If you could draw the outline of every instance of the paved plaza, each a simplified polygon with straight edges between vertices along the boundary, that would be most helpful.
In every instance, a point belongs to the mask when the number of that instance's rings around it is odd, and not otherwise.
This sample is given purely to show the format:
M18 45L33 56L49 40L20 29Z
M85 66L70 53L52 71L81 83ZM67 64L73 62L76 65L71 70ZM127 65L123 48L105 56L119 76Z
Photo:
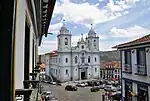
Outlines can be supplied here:
M53 94L54 95L58 98L59 101L102 101L101 98L102 92L103 92L102 90L98 92L90 92L90 88L88 87L82 88L78 88L78 91L72 92L74 91L65 91L65 86L60 86L52 85L44 83L43 82L44 89L47 90L51 91Z

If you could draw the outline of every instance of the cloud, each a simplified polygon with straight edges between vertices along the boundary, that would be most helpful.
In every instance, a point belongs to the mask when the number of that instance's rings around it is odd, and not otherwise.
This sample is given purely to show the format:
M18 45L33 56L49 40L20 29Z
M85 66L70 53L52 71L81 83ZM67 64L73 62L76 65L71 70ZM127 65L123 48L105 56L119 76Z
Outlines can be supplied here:
M38 54L42 54L50 52L57 49L57 41L55 40L53 41L43 41L40 47L38 47Z
M62 25L61 21L60 23L53 24L50 26L49 27L48 32L51 32L57 34L59 31Z
M144 35L150 33L150 30L137 25L134 26L126 29L121 29L114 27L110 30L110 33L112 37L123 38L130 38L131 39L143 36Z
M107 9L100 9L98 8L94 5L92 5L87 2L79 4L73 3L69 0L65 1L66 0L63 0L62 4L59 4L59 3L55 6L54 10L54 14L62 14L66 20L67 21L76 23L81 24L89 24L93 23L95 24L104 22L112 20L120 16L122 15L118 13L117 13L114 15L108 16L108 13L111 13L107 11L109 10ZM116 11L117 8L122 9L121 11L124 9L122 8L118 8L120 7L113 5L115 4L111 5L108 4L107 7L111 9L111 11ZM105 8L107 8L106 6ZM114 9L115 7L115 10Z

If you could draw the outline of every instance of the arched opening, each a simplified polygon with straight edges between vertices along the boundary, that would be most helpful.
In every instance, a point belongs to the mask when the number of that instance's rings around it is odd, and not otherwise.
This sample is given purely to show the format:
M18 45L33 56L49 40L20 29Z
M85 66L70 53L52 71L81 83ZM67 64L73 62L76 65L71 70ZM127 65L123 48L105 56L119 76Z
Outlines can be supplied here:
M75 56L75 63L77 63L77 56Z
M94 40L94 46L96 46L96 40Z
M90 63L90 56L88 56L88 63Z
M66 63L68 63L68 58L66 58Z
M68 38L65 38L65 45L68 45Z
M68 69L66 69L66 73L64 74L68 74Z

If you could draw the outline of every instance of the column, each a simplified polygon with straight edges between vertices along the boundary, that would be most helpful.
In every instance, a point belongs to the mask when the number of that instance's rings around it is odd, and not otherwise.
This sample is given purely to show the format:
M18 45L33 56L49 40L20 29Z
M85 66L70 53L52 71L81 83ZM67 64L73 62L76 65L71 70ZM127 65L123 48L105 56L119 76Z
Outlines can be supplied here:
M124 99L125 96L125 81L124 80L122 80L122 99ZM124 101L124 100L123 101Z
M138 93L137 88L137 84L133 82L132 85L132 90L136 95ZM132 101L137 101L137 97L132 97Z
M146 63L148 76L150 76L150 68L147 67L150 67L150 61L149 63L150 59L150 48L146 48Z
M24 0L18 0L18 3L17 8L18 6L17 12L16 19L17 17L16 22L16 47L15 51L16 49L15 55L16 53L16 61L15 59L16 63L15 62L16 66L15 73L16 77L16 89L21 89L25 87L23 87L24 73L24 57L25 59L24 54L24 47L25 41L24 43L25 39L25 18L26 20L25 15L25 4L26 4Z

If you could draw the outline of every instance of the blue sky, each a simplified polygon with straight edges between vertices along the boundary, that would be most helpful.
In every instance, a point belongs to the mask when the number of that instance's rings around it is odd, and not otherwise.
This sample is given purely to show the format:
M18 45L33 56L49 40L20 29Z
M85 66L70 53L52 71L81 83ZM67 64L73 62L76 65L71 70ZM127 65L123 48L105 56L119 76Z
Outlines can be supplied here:
M90 28L91 23L93 24L93 28L97 34L100 38L100 50L103 51L107 51L112 50L112 46L122 43L130 41L148 34L150 33L150 0L56 0L56 4L54 10L52 18L48 32L51 32L55 34L51 35L46 36L48 37L43 37L42 41L42 45L39 48L39 54L41 54L49 52L57 49L57 34L59 34L60 27L62 26L62 22L64 18L65 20L65 24L67 28L71 31L72 35L72 44L75 45L77 41L81 38L81 34L83 33L85 38Z

